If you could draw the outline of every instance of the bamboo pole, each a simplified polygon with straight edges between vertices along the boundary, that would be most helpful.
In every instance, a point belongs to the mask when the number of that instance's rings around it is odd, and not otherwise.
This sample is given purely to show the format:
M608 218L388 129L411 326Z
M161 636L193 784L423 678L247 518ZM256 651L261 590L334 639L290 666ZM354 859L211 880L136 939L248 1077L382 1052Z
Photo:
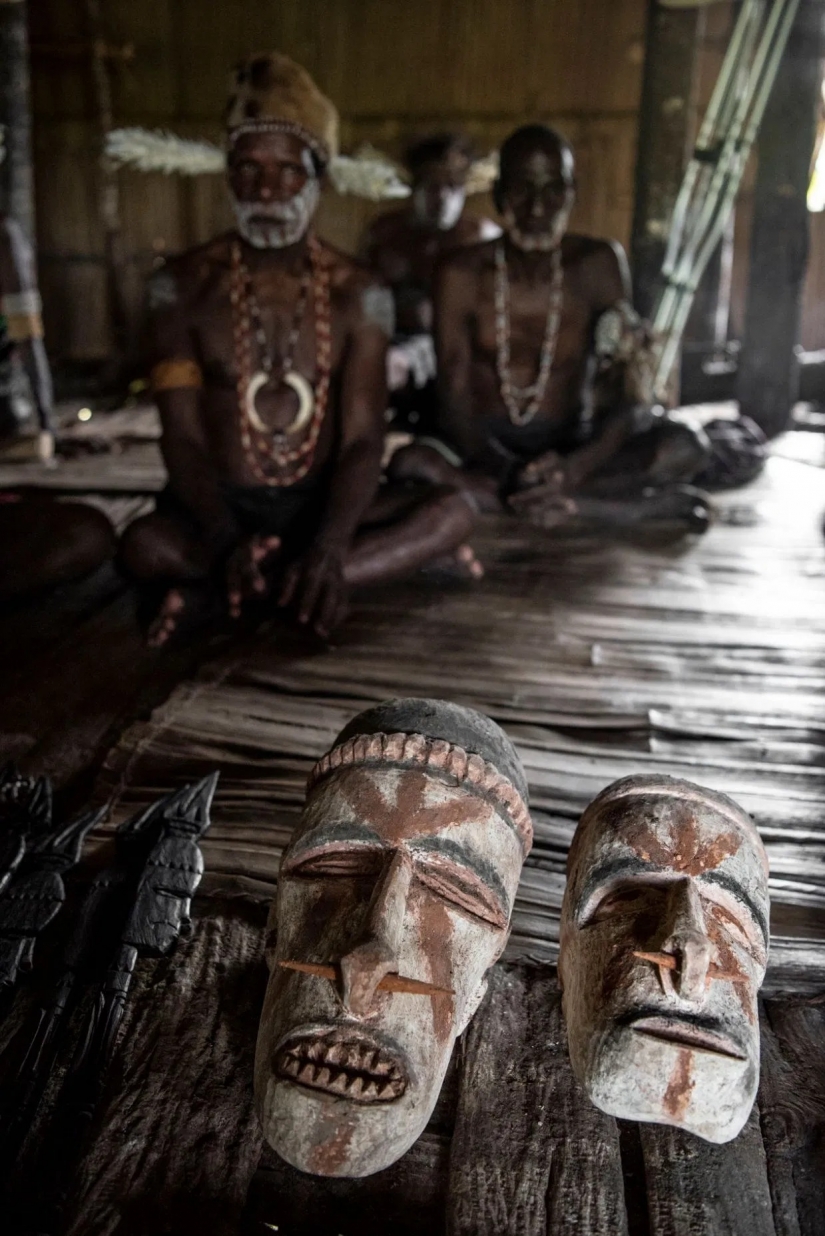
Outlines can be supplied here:
M17 222L31 244L35 245L35 217L31 133L31 123L27 9L25 0L0 0L0 123L4 128L5 157L0 167L0 211Z

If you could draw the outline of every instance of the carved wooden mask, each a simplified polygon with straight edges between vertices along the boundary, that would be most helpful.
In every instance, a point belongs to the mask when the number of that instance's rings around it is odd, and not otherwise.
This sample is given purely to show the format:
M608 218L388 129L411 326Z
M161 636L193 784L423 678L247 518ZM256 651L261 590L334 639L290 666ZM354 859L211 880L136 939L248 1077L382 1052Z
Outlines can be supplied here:
M484 997L486 972L504 949L520 870L532 836L523 775L515 751L502 731L481 714L437 701L392 701L356 718L312 773L303 816L283 860L267 950L271 973L258 1038L255 1080L256 1104L267 1140L282 1157L301 1170L324 1176L363 1177L384 1168L400 1157L422 1133L435 1105L455 1041ZM308 973L294 966L321 967L324 972Z
M597 1108L618 1117L676 1125L715 1143L730 1141L743 1129L755 1098L759 1075L759 1033L757 994L765 973L769 940L768 864L764 848L752 820L730 799L691 783L665 777L641 776L614 782L587 808L578 826L568 860L568 880L562 909L560 970L571 1060L575 1073Z

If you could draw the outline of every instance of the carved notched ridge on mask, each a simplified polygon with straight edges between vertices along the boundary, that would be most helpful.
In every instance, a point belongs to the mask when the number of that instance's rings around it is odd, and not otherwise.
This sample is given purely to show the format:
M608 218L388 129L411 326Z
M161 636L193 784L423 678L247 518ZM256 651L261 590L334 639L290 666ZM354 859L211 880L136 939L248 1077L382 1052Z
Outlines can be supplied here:
M489 796L500 806L519 837L526 855L532 846L532 821L526 804L510 780L492 764L475 754L469 754L462 748L441 739L432 739L417 733L374 733L354 737L336 746L315 765L308 776L307 791L312 790L322 778L342 768L369 764L424 769L454 777L457 783Z
M393 1102L402 1097L408 1086L408 1070L399 1051L372 1034L361 1024L301 1028L294 1032L276 1049L274 1057L276 1075L289 1082L361 1104L384 1104Z

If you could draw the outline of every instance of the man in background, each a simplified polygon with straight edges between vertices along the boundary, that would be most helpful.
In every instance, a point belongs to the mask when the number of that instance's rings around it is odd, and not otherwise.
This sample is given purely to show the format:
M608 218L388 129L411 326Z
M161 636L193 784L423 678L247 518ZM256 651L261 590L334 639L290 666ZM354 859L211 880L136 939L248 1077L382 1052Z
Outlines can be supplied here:
M388 356L390 403L395 412L395 427L422 433L433 431L436 419L436 394L432 296L435 271L443 257L455 249L490 239L501 231L490 219L468 213L465 209L472 158L471 144L460 133L448 132L427 137L408 147L405 160L413 188L409 200L399 209L380 215L370 225L363 246L366 260L392 290L396 317L396 331Z
M395 454L390 466L393 476L456 486L482 510L508 510L547 528L578 515L600 517L613 523L665 518L701 531L708 524L709 503L691 483L705 464L709 447L701 434L651 406L651 338L633 309L627 260L619 244L567 231L576 188L573 150L561 135L543 125L527 125L504 142L494 197L505 226L502 238L458 249L445 257L438 271L434 301L439 397L438 433Z

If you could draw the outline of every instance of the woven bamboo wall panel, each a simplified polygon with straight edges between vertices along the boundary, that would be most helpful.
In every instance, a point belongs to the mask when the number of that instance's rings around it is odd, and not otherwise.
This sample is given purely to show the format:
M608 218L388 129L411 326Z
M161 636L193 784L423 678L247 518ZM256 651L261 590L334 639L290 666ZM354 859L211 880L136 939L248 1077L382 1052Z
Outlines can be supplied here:
M114 123L163 127L186 135L218 138L230 67L249 50L279 48L303 62L340 107L345 150L370 140L396 156L411 137L445 126L461 126L485 153L520 123L538 118L557 124L575 144L579 159L580 198L574 226L627 241L631 219L637 119L644 42L645 0L395 0L224 0L218 5L196 0L108 0L102 7L105 38L116 51L131 44L132 59L111 61ZM73 0L40 0L31 10L39 244L49 346L55 355L75 360L105 356L111 345L106 312L89 312L88 297L106 298L97 196L99 135L85 5ZM139 287L154 258L205 239L230 223L225 193L219 177L193 182L121 173L121 214L133 317L139 313ZM330 196L323 205L319 228L330 240L353 252L374 209L362 202Z

